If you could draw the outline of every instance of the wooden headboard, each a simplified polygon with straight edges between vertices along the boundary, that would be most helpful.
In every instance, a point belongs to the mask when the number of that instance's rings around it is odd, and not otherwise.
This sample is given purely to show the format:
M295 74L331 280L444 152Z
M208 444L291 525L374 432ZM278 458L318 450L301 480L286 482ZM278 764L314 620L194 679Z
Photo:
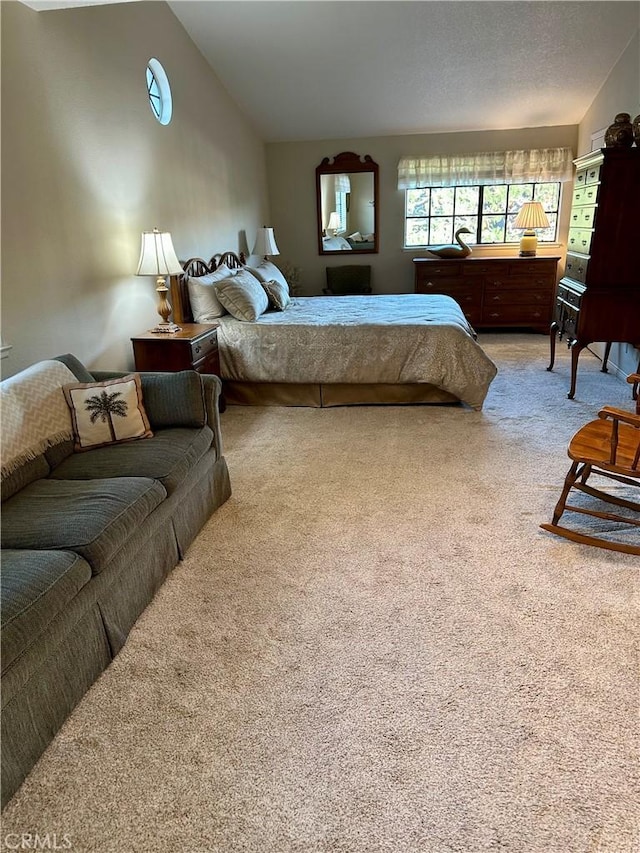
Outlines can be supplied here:
M170 276L170 287L173 321L177 323L193 323L194 319L191 309L187 285L187 281L190 276L195 277L203 276L214 272L220 265L225 264L232 269L237 269L245 266L245 256L242 252L238 254L231 251L214 254L208 262L201 258L195 257L181 263L184 271L181 275Z

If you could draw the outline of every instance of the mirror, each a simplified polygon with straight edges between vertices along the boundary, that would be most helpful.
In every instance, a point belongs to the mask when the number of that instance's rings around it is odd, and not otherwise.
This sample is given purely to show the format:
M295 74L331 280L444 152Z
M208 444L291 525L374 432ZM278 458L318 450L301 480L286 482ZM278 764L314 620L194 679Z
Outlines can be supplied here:
M319 254L378 253L378 166L368 154L362 157L352 152L343 152L332 158L325 158L316 169L317 221Z

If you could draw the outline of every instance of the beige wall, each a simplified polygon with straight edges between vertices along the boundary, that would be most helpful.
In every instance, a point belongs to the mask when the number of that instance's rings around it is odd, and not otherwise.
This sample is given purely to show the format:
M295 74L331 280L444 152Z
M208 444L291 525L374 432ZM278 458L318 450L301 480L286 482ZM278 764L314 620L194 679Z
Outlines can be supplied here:
M171 232L178 257L251 246L268 213L264 144L235 105L165 3L145 2L37 13L16 2L2 3L2 338L13 347L1 364L7 376L42 358L70 350L91 367L125 369L133 367L130 338L156 322L154 279L135 276L142 231L158 227ZM172 84L174 108L172 124L164 127L156 122L146 102L145 65L153 55L162 63Z
M372 264L372 283L374 291L391 293L412 291L413 285L412 256L425 253L403 250L404 192L397 190L397 165L401 156L443 152L453 153L567 146L577 150L577 126L558 127L514 130L434 134L267 144L267 166L273 226L282 256L301 268L302 287L305 294L320 293L325 284L325 266L348 263L347 254L337 256L319 256L317 247L315 180L315 169L324 157L333 156L343 151L353 151L360 155L369 154L380 166L380 254L358 255L357 262ZM566 204L562 206L560 241L566 243L571 194L566 193ZM560 254L564 259L564 246L539 250L540 254ZM495 248L474 248L474 255L498 254Z
M616 114L622 112L628 112L632 118L640 113L640 36L638 31L616 65L585 115L579 127L579 153L584 154L592 150L591 137L612 123ZM631 344L614 344L610 355L611 367L624 377L637 369L639 353ZM596 346L593 350L602 355L603 347Z

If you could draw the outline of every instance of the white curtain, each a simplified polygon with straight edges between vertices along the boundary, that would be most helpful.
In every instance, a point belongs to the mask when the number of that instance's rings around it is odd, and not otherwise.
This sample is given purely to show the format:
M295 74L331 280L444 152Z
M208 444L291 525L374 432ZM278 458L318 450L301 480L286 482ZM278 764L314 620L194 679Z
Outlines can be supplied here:
M347 174L335 174L335 192L349 193L351 190L350 179Z
M497 152L485 152L462 155L432 155L421 157L403 157L398 166L398 189L407 189L437 186L453 186L566 181L571 180L573 175L573 154L571 148L550 148L544 149Z

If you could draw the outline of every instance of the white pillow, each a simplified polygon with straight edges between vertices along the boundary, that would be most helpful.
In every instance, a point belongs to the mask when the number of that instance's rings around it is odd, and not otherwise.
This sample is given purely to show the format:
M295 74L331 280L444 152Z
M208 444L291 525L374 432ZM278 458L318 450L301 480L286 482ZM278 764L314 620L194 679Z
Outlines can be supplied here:
M364 239L362 235L359 231L357 231L352 234L348 235L348 239L352 240L355 242L360 242L364 241Z
M274 264L267 260L262 260L256 267L246 267L259 281L263 282L272 281L276 281L286 286L288 291L288 282L283 274Z
M218 282L236 275L238 271L230 269L226 264L222 264L212 273L198 277L189 277L187 284L189 296L194 322L207 322L221 316L226 312L224 307L217 298L215 286Z
M269 304L267 295L261 283L249 272L241 269L237 274L218 283L215 287L217 296L220 302L232 316L239 320L246 321L254 321L267 310Z

